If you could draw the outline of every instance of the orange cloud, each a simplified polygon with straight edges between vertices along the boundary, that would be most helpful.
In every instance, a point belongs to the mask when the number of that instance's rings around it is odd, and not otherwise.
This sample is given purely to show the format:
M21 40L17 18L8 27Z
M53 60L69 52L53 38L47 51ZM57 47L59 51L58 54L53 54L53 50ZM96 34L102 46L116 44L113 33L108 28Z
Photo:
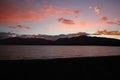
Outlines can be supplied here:
M100 7L96 6L94 9L96 13L96 14L100 14L102 10Z
M9 28L18 29L31 29L31 27L29 27L21 25L16 25L18 26L8 26Z
M45 17L44 17L42 12L39 10L34 10L30 8L29 7L27 4L25 8L21 8L21 6L17 5L17 3L12 2L12 0L8 3L8 2L4 0L4 2L3 0L0 4L0 24L13 23L19 21L38 21L45 20Z
M59 18L61 19L58 19L58 21L63 23L66 24L75 24L72 20L68 20L63 18Z
M101 20L106 21L109 19L105 16L103 16L102 15Z
M18 8L16 4L11 2L10 3L4 0L2 0L0 3L0 23L3 23L8 21L10 21L8 22L13 21L14 17L18 17L17 13L18 14L17 12Z

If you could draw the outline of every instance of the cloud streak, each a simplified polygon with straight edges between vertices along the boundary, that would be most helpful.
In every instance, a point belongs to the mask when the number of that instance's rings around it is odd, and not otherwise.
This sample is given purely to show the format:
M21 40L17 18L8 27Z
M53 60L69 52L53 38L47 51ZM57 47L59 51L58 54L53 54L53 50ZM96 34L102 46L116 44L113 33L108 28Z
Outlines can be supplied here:
M105 23L109 24L113 24L120 25L120 20L110 20Z
M101 20L106 21L109 19L105 16L103 16L102 15Z
M61 18L57 20L62 23L72 25L70 24L75 24L73 20L63 19L65 18Z
M9 28L18 29L29 29L27 30L32 29L31 27L20 25L16 25L18 26L8 26Z
M112 25L120 25L120 20L118 19L114 20L116 19L112 20L110 19L106 16L101 16L103 17L99 18L107 24Z

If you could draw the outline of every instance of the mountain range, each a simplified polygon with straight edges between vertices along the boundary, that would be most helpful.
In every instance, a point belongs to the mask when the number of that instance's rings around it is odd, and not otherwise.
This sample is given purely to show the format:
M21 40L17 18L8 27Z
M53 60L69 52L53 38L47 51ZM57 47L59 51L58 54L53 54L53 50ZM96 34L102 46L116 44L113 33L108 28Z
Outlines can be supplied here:
M81 36L69 38L60 38L56 40L52 41L54 40L49 40L37 38L23 38L17 37L2 39L0 39L0 44L3 45L87 45L88 47L88 45L103 46L120 46L120 40L107 38L92 37L85 36L87 35L83 35Z
M36 38L40 39L53 40L54 41L58 39L65 38L70 38L77 37L85 35L115 35L120 36L120 30L116 31L100 30L99 30L95 32L90 34L91 33L82 32L67 34L53 35L37 34L38 35L31 34L33 35L27 34L20 34L22 35L18 34L9 32L0 32L0 39L11 38L15 37L26 38Z
M61 38L69 38L76 37L84 35L88 35L88 33L82 32L74 33L70 34L66 34L54 35L45 35L41 34L35 35L24 35L26 34L22 35L21 35L13 33L7 32L9 33L1 32L0 35L0 39L11 38L17 37L22 38L33 38L40 39L53 40L54 41Z

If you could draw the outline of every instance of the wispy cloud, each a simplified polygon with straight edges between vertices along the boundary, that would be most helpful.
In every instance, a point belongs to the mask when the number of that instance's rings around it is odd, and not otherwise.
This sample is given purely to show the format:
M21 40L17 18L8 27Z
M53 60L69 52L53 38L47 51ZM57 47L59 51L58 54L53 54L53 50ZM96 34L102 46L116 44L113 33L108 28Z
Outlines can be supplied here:
M118 19L113 19L113 20L108 18L107 16L101 16L103 17L99 18L107 24L112 25L120 25L120 20Z
M65 18L61 18L57 20L60 22L66 24L75 24L73 20L63 19Z
M113 24L120 25L120 20L110 20L105 23L109 24Z
M80 14L82 12L79 10L73 10L69 9L61 8L54 7L54 9L52 13L50 15L55 17L63 15L69 16L74 15Z
M81 11L79 10L74 10L75 15L76 14L80 14Z
M16 25L18 26L8 26L9 28L18 29L33 29L31 27L20 25Z

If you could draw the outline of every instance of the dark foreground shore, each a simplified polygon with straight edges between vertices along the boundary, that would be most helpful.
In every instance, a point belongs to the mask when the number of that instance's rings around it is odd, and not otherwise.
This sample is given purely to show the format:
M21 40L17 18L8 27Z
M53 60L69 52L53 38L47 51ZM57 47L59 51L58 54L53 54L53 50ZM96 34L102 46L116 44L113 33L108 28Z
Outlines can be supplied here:
M120 56L108 56L106 57L96 57L72 58L54 59L43 60L37 59L39 60L1 60L0 63L0 73L2 74L0 78L3 78L1 80L9 79L10 80L16 79L17 80L27 80L31 79L36 80L46 80L44 79L53 80L53 79L60 80L72 79L75 80L77 79L82 80L93 80L93 79L97 80L101 80L110 79L112 76L114 79L114 80L119 77L120 71ZM114 75L116 76L113 76Z

